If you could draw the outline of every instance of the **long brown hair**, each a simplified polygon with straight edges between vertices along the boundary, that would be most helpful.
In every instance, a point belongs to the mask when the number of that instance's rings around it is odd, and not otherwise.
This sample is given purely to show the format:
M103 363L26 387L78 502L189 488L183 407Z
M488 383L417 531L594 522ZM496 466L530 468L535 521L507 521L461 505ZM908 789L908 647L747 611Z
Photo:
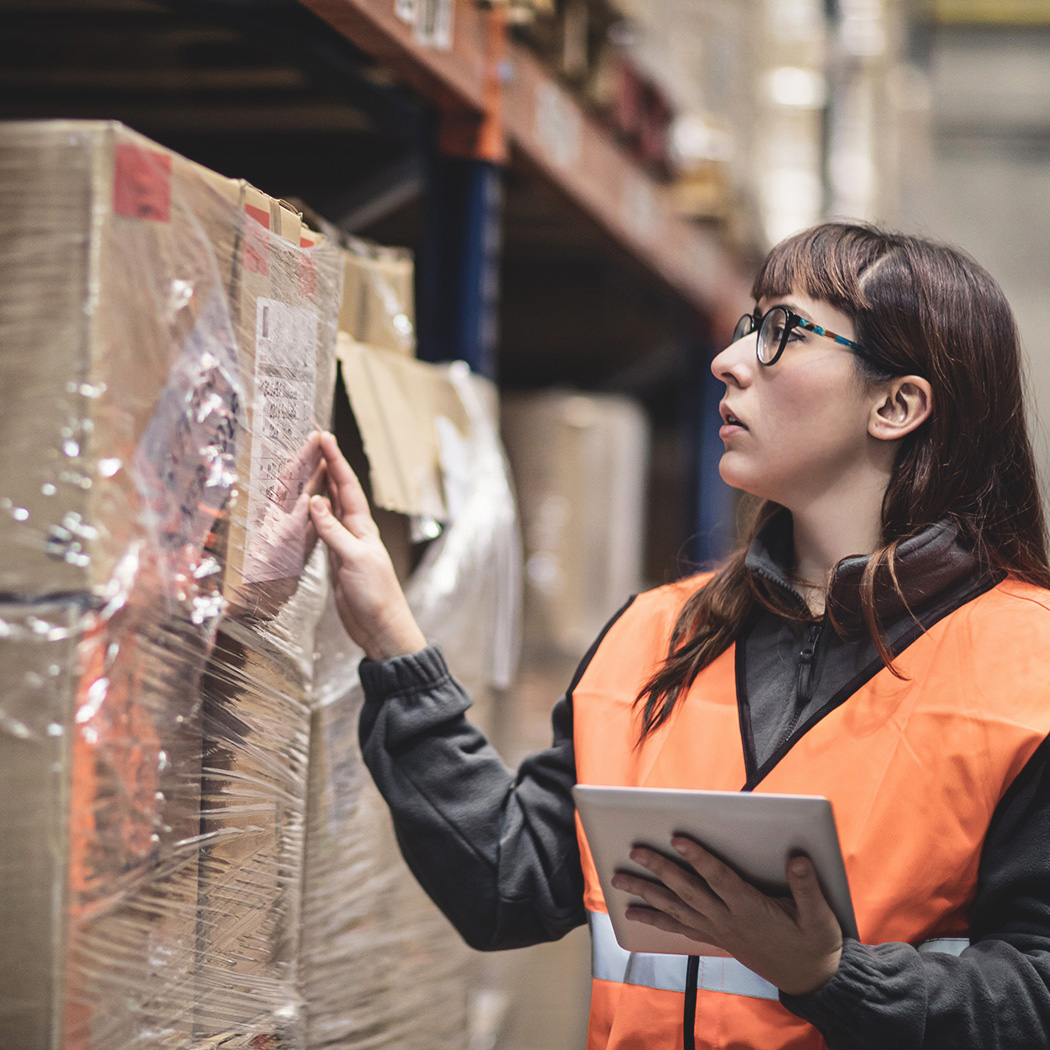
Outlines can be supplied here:
M1019 333L1009 304L995 280L966 254L956 248L862 224L831 221L801 232L775 246L758 272L751 291L755 300L798 294L826 302L852 317L857 340L874 354L873 363L854 358L861 375L873 381L912 373L927 378L933 390L931 417L901 441L883 503L881 544L869 558L859 594L863 616L881 658L897 674L877 615L876 594L887 585L899 592L893 560L898 544L930 524L949 516L956 522L961 540L973 548L980 567L1050 588L1046 531L1033 454L1026 426ZM643 708L642 739L663 723L703 668L731 646L759 606L798 619L798 607L744 566L747 547L780 505L763 500L744 539L707 584L691 594L678 617L665 661L638 694Z

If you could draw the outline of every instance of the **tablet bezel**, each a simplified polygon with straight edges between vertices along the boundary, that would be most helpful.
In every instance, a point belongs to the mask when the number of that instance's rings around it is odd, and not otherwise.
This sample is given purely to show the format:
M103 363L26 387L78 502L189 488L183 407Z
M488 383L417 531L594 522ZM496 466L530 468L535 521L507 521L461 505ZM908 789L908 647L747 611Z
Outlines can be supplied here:
M846 935L857 937L857 928L830 801L821 796L628 787L577 784L573 794L618 943L628 951L658 954L725 955L723 950L625 918L627 905L642 901L610 885L615 871L625 871L651 878L651 874L629 860L629 851L636 843L648 846L682 862L669 844L673 834L689 834L751 882L768 892L788 894L785 871L788 858L801 851L812 858L823 890Z

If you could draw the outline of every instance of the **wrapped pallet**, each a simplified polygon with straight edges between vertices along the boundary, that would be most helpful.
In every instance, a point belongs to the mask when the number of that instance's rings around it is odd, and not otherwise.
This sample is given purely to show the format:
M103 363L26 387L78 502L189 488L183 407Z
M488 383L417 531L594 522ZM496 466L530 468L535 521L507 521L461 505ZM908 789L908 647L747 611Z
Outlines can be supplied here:
M341 251L302 226L297 214L246 185L240 197L244 225L231 300L246 396L245 439L238 447L236 496L224 519L217 546L224 566L224 611L202 686L203 735L200 885L198 901L197 1033L212 1045L249 1050L298 1050L306 1044L299 960L312 668L316 629L325 596L325 561L309 521L308 500L322 486L318 431L329 426L335 379L335 342L342 276Z
M323 599L320 553L311 554L304 503L317 479L316 429L326 424L334 379L334 341L342 272L337 251L298 226L298 217L245 184L224 179L115 123L31 122L0 126L0 343L0 441L0 663L6 684L0 704L0 825L6 846L0 868L0 1045L25 1050L303 1046L297 961L309 712L307 702L314 627Z
M19 1050L304 1050L308 1046L465 1046L476 979L470 956L400 862L385 810L364 774L356 748L356 658L326 607L326 561L315 545L306 506L322 482L317 431L329 425L346 254L302 225L298 214L242 182L222 178L113 122L0 125L0 1046ZM430 369L393 344L389 332L411 336L404 258L376 287L400 290L372 298L373 351L412 371L389 397L412 399L415 434L426 420L428 441L400 441L396 455L425 456L427 498L411 495L405 510L441 534L425 553L408 586L420 621L482 695L507 682L513 666L519 562L514 514L493 420L494 393L457 370ZM395 308L385 327L374 315L374 301Z
M387 811L363 764L357 742L357 718L362 699L356 666L362 654L351 645L330 604L319 634L313 696L307 862L303 909L303 972L310 1050L461 1050L469 1045L480 1000L477 960L419 888L399 855ZM520 559L515 511L495 424L494 391L456 365L450 371L399 359L400 365L346 348L340 357L372 464L372 485L407 512L434 504L429 480L437 467L444 480L442 534L429 546L406 586L410 604L427 637L444 648L450 662L478 698L493 687L506 688L514 668L518 622ZM385 429L367 400L408 397L418 438ZM417 487L395 485L398 477L426 479Z

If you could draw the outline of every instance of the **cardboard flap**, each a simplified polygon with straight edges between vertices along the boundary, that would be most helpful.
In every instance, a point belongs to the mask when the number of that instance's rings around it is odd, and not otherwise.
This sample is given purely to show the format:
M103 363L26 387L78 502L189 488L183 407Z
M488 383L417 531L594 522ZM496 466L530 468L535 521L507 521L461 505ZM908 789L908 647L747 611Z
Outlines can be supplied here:
M467 431L464 409L444 369L406 357L400 353L359 344L344 333L338 334L337 353L351 406L359 427L370 466L373 497L378 506L404 514L429 516L445 522L448 516L441 465L439 439L434 420L440 415L450 419L463 433Z

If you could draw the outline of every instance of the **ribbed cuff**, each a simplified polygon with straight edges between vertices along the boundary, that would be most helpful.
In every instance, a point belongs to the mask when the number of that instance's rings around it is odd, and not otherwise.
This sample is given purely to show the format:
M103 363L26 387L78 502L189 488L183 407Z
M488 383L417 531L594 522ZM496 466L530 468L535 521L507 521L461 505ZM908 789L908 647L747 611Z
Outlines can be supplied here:
M921 987L917 987L914 966L915 949L905 944L865 945L852 938L845 938L839 970L824 986L807 995L793 996L781 992L780 1001L791 1012L815 1025L827 1039L834 1035L850 1036L857 1047L911 1046L915 1021L912 1003L916 995L922 995Z
M359 675L367 703L381 702L394 698L432 690L451 678L442 650L437 645L431 645L416 653L380 661L363 658L359 665Z

